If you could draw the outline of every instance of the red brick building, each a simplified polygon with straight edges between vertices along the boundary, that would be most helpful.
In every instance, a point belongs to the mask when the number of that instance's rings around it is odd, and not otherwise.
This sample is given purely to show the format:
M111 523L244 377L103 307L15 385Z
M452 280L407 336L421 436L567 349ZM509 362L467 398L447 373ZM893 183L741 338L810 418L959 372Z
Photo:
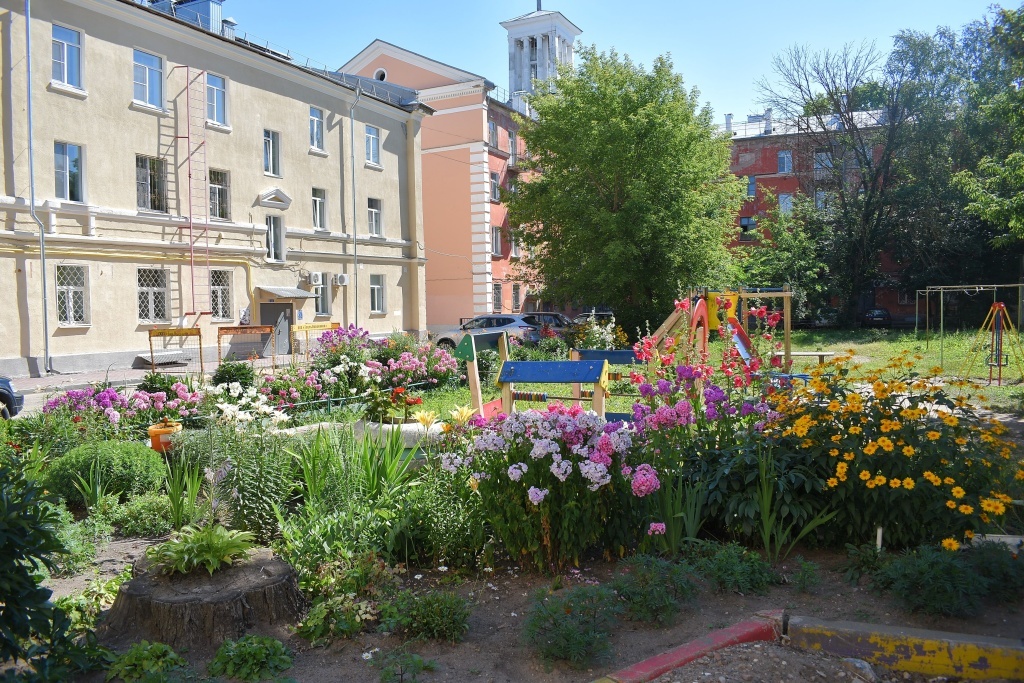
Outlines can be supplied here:
M732 114L726 115L724 131L732 135L731 171L746 180L747 197L737 217L738 234L732 246L758 242L764 233L757 223L774 204L770 197L774 198L781 212L792 211L793 201L798 194L813 195L819 206L827 202L829 195L828 187L833 178L833 164L843 163L838 159L833 159L831 150L815 148L816 143L790 122L773 121L769 108L764 114L748 116L745 122L735 122ZM899 290L900 267L884 252L881 257L880 274L872 290L863 294L860 303L861 311L877 307L888 309L895 324L913 324L915 312L914 294Z

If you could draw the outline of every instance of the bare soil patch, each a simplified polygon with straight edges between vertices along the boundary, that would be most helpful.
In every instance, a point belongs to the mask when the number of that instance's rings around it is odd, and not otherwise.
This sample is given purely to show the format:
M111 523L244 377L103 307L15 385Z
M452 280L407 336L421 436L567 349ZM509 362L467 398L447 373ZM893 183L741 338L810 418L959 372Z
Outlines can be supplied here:
M846 558L839 552L810 550L803 555L821 566L821 583L813 593L800 593L792 585L773 586L765 596L714 592L710 586L702 585L697 597L681 611L674 625L662 629L624 621L612 638L613 656L588 670L576 671L558 663L541 662L522 642L522 626L534 590L552 586L553 578L506 569L462 575L449 572L412 570L404 578L407 588L436 588L452 590L474 601L469 632L464 641L456 646L426 642L409 644L407 649L437 662L436 670L419 676L424 683L435 681L479 681L483 683L583 683L752 616L761 610L784 609L795 615L886 624L1018 639L1024 632L1024 603L994 605L972 619L956 619L906 613L899 608L893 596L846 583L838 569ZM296 654L293 668L285 673L298 681L313 683L378 681L379 674L362 656L377 649L378 654L403 645L399 637L374 633L312 649L307 642L293 635L287 626L259 629L284 641ZM147 542L113 542L102 551L105 571L115 575ZM562 577L561 584L566 587L586 581L607 582L615 571L615 563L594 562L585 570ZM206 657L197 652L182 652L199 672L205 672ZM65 595L77 579L53 579L48 585ZM797 569L794 562L779 568L784 575ZM123 556L120 564L113 562L119 549Z

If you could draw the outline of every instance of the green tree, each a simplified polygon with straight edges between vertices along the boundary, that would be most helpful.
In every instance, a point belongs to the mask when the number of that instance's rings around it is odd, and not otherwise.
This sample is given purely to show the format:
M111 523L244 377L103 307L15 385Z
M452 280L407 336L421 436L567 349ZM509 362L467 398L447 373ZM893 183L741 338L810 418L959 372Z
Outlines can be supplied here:
M1020 151L1024 144L1024 4L1018 10L1000 9L991 32L991 48L998 60L1007 67L1010 81L1009 85L994 92L981 107L982 116L999 135L994 139L1002 141L1001 145L979 161L976 169L963 171L957 175L957 181L971 200L967 210L994 226L1020 238L1024 238L1024 152Z
M669 57L657 57L650 71L612 52L600 53L593 47L581 49L577 68L563 67L554 88L530 98L537 118L521 120L521 134L530 152L529 166L538 172L522 182L507 197L512 237L535 253L518 273L523 280L544 283L544 298L560 303L609 304L628 331L649 320L656 325L671 309L680 287L717 284L725 278L729 256L725 246L744 192L741 181L729 173L730 152L728 139L716 133L710 109L698 107L698 91L686 90Z
M776 201L758 218L759 239L756 243L734 247L733 252L737 259L737 283L751 287L777 287L788 283L793 289L793 313L798 318L804 318L824 306L827 298L828 267L821 255L821 249L812 227L817 214L812 200L799 196L794 200L791 212L781 211Z

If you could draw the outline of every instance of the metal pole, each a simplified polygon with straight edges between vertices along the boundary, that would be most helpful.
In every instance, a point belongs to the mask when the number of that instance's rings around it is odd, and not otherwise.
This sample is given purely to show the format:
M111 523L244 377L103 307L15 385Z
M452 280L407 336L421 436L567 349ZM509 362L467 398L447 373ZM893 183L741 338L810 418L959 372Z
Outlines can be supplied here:
M944 367L944 291L940 290L940 345L940 367Z
M352 226L353 268L354 306L353 324L359 326L358 314L359 306L359 289L357 231L357 218L358 214L357 199L356 176L355 129L354 110L361 97L361 85L357 83L355 92L356 96L349 110L350 122L350 148L352 177L351 181L352 189L352 215L353 219Z
M41 285L44 359L43 357L43 372L49 374L52 370L50 351L48 312L48 280L47 273L45 229L35 210L34 156L33 143L32 69L31 64L32 43L31 38L31 0L25 0L26 52L27 98L27 133L30 195L29 212L31 217L38 227L41 269Z

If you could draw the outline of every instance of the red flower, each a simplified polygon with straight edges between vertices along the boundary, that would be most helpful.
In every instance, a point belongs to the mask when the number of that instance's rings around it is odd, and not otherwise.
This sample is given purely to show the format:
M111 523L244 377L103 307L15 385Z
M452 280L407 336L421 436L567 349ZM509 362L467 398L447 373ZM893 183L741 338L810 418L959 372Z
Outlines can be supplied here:
M417 405L422 405L423 401L422 397L407 397L405 400L406 405L410 406Z

